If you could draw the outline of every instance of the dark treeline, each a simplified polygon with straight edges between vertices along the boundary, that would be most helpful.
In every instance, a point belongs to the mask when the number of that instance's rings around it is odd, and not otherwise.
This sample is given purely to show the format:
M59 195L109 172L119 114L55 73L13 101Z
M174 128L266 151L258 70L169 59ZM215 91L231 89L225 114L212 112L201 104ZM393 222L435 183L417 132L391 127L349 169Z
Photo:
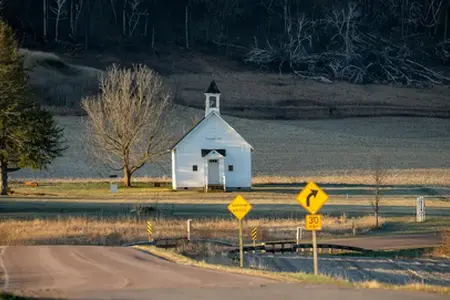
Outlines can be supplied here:
M23 46L28 47L40 47L44 45L70 45L77 49L105 49L112 46L136 45L147 47L156 51L163 46L175 45L191 49L207 46L219 50L228 55L239 53L247 61L263 66L275 66L281 71L287 68L303 76L318 76L324 80L340 78L355 82L397 82L413 85L418 82L442 83L444 80L422 65L431 62L446 64L450 58L449 26L450 10L450 0L164 0L0 0L2 15L18 32Z

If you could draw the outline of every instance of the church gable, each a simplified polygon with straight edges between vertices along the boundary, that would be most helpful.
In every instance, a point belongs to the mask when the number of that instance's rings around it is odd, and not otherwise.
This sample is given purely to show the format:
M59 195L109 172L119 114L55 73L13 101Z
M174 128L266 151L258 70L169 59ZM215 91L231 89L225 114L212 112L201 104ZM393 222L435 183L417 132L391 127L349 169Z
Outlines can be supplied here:
M191 141L196 144L202 145L213 144L219 144L225 146L237 146L248 145L253 151L253 147L236 131L221 117L215 113L211 113L195 126L172 147L173 149L183 144Z

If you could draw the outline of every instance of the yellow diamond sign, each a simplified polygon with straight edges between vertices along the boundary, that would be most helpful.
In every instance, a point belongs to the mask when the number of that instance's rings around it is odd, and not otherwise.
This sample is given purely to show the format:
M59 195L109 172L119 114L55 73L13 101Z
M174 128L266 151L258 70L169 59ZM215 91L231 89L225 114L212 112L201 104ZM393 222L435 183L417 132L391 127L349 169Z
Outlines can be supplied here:
M296 199L309 213L314 214L318 212L322 207L328 199L328 195L322 190L313 182L309 182L305 187L297 196Z
M238 220L242 220L252 208L251 203L247 202L245 198L240 195L237 195L233 201L229 204L228 209Z

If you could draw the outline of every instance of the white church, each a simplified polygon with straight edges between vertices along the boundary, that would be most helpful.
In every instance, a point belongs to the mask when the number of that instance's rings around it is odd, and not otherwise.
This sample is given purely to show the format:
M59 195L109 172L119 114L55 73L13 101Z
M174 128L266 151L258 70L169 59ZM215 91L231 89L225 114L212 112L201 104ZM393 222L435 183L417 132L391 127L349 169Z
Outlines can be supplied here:
M226 191L251 189L252 173L252 153L254 149L245 139L220 116L220 92L215 82L212 81L205 93L206 98L205 105L205 116L171 148L172 160L172 186L174 190L200 189L205 191L218 190Z

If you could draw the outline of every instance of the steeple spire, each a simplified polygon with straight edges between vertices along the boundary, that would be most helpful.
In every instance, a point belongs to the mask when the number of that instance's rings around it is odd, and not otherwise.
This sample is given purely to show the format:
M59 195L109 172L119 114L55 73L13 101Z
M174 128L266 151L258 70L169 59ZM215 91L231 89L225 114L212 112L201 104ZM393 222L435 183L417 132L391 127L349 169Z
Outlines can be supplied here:
M206 99L205 100L205 117L211 113L211 112L215 112L219 114L220 114L220 97L221 93L216 84L214 80L212 80L208 88L205 92Z

